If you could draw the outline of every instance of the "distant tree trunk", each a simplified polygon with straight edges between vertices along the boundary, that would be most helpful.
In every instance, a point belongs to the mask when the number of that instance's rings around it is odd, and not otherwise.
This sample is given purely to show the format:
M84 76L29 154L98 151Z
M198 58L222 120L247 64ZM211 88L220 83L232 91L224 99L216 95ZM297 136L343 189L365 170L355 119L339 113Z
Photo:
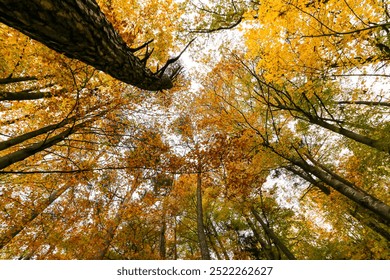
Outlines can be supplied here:
M62 132L56 135L28 146L19 150L10 153L0 157L0 170L5 168L15 163L23 160L33 155L53 146L58 143L61 142L74 133L79 130L83 128L97 119L95 118L102 116L107 113L107 109L97 114L90 119L78 124L72 126L68 128ZM65 123L66 125L67 120L63 120L65 121L58 123L62 125ZM19 136L23 137L24 135ZM42 128L44 129L48 127Z
M276 258L274 252L273 252L271 247L259 234L257 226L251 221L249 217L246 216L245 218L254 235L254 236L256 239L260 244L262 248L262 250L267 258L267 259L271 260L275 260Z
M48 132L51 132L56 129L59 129L72 122L76 121L76 117L72 117L70 118L64 119L64 120L56 124L46 126L36 130L26 133L23 134L10 139L0 142L0 151L11 147L21 143L25 141Z
M368 227L375 232L380 235L388 241L390 242L390 232L388 231L388 227L386 228L382 227L385 225L381 225L376 221L370 217L369 216L365 216L360 213L359 213L356 211L350 211L350 214L357 220L361 223Z
M134 50L128 46L107 20L95 0L69 0L65 1L45 0L1 0L0 5L0 21L7 25L44 44L54 50L67 56L84 62L108 74L117 79L140 88L153 91L172 88L171 78L167 75L156 74L144 66L146 64L133 54Z
M178 259L177 244L177 224L176 217L174 217L174 260L177 260Z
M214 252L216 254L217 260L222 260L222 258L213 239L212 240L212 236L211 235L207 235L208 241L209 239L209 244L211 248Z
M125 196L121 202L114 218L114 223L109 226L106 230L106 233L104 237L103 247L99 249L97 255L92 257L92 259L96 259L101 260L106 259L111 245L116 235L117 230L121 223L123 219L123 212L126 208L127 207L132 196L137 189L139 185L140 181L138 176L136 176L134 180L130 190Z
M294 255L292 253L277 236L273 231L272 229L267 226L267 225L262 219L255 209L252 206L251 211L252 213L256 219L261 225L264 231L272 240L277 247L285 254L287 258L291 260L295 260L296 259Z
M209 260L210 258L209 248L208 248L206 235L205 232L205 228L203 218L204 220L202 201L202 174L200 169L197 174L197 183L196 198L197 220L197 226L198 240L201 252L201 257L205 260Z
M37 91L39 92L0 92L0 101L7 101L26 100L33 100L46 98L52 96L52 93L48 92L43 92Z
M229 260L230 259L225 247L222 241L219 236L218 232L214 225L212 220L210 218L210 227L217 242L222 251L225 260Z
M161 260L162 259L166 259L166 239L165 235L166 231L166 227L165 214L164 215L160 231L159 251L159 252Z
M46 209L59 197L69 188L69 185L66 185L57 190L53 191L47 199L42 202L29 214L24 217L21 222L13 226L7 228L7 229L0 237L0 250L10 242L14 238L31 222L38 216Z

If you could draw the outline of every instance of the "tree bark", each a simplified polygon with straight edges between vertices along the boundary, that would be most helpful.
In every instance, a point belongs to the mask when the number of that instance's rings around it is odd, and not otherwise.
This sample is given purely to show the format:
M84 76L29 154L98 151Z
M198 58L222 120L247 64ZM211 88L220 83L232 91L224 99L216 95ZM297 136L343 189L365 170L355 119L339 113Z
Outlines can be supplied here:
M205 228L203 220L204 214L203 216L202 195L202 188L201 190L202 182L202 178L201 180L202 173L198 171L197 176L197 184L196 197L197 219L197 228L198 240L201 252L201 255L202 259L206 260L210 260L210 256L209 249L207 244L207 240L205 232Z
M214 235L216 240L218 243L219 247L220 247L225 260L229 260L230 259L226 249L222 241L219 236L219 234L213 223L213 222L210 218L210 227Z
M162 224L160 230L159 250L159 254L161 259L164 260L166 259L166 236L165 238L166 232L166 228L165 213L164 216L162 219Z
M13 78L15 77L9 77L0 79L0 85L15 83L19 82L30 81L36 81L39 79L36 77L31 76L28 76L24 77L19 77ZM2 7L2 3L0 3L0 8ZM0 15L0 19L1 21L1 16L3 15Z
M246 221L249 226L251 229L257 241L260 243L261 247L262 250L269 260L275 260L276 258L274 253L272 250L272 249L267 243L260 235L257 229L257 226L253 223L249 217L245 216Z
M45 0L1 0L0 5L0 21L7 25L44 44L50 48L69 57L82 61L108 74L117 79L142 89L156 91L173 87L171 78L167 75L157 74L145 67L145 63L133 54L133 50L128 46L105 17L95 0L69 0L65 1Z

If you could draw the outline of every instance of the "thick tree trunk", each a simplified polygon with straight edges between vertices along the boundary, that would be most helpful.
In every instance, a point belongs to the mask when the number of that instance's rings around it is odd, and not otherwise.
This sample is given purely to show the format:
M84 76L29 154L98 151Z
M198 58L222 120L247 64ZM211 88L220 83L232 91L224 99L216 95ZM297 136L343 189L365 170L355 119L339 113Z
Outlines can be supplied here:
M45 0L0 0L0 21L11 27L44 44L54 50L67 56L84 62L124 82L146 90L157 90L168 89L173 86L171 78L166 75L157 75L145 67L145 63L135 56L131 50L107 20L95 0L69 0L65 1Z
M210 256L209 249L207 244L207 240L205 232L205 228L203 220L203 216L202 195L202 178L201 180L202 173L198 171L197 178L197 186L196 197L197 219L197 226L198 240L201 252L201 255L202 259L206 260L210 260Z

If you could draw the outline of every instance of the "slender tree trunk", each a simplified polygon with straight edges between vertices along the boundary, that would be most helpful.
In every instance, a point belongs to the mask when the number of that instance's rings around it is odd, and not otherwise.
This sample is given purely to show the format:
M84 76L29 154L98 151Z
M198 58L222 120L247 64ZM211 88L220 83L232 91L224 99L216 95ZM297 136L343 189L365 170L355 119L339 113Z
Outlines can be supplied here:
M390 102L384 102L366 101L339 101L338 104L354 104L359 105L376 106L381 106L390 107Z
M209 249L207 244L207 240L205 232L203 209L202 200L202 174L200 170L197 174L197 183L196 198L197 220L197 228L198 240L201 252L201 255L202 259L206 260L210 260L210 256Z
M285 169L297 175L308 182L315 186L325 194L328 195L330 194L330 190L329 187L324 184L320 181L315 180L310 174L306 174L292 167L286 167Z
M44 134L45 133L53 131L53 130L61 128L70 123L76 120L75 116L70 118L66 119L56 124L50 125L36 130L31 132L26 133L22 135L0 142L0 151L16 145L40 135Z
M1 0L0 5L0 21L11 27L44 44L54 50L67 56L84 62L124 82L146 90L157 90L168 89L173 86L170 76L165 75L157 75L145 67L145 63L133 54L133 50L129 48L103 14L95 0L69 0L65 1L49 0Z
M223 256L224 254L224 259L227 260L229 260L230 259L225 247L222 241L219 236L219 234L217 230L214 225L213 221L210 218L210 226L214 236L218 243L218 244L222 251Z
M294 255L292 253L277 236L273 231L272 229L268 227L254 208L252 206L251 211L252 213L256 219L261 225L264 231L273 241L278 248L280 248L287 258L291 260L295 260L296 259Z
M174 260L177 260L178 259L177 244L177 224L176 217L174 217Z
M166 232L166 228L165 213L164 215L160 231L159 249L159 254L161 259L166 259L166 235L165 237Z
M52 96L52 92L39 92L41 91L34 92L26 91L22 91L20 92L0 92L0 101L12 101L29 100L33 100L46 98Z
M102 248L98 251L98 254L92 259L96 259L101 260L106 259L109 249L115 237L117 229L122 221L123 217L123 213L137 188L138 187L140 182L138 177L137 176L134 180L133 184L132 184L130 192L127 193L121 202L121 203L114 218L114 224L111 225L107 228L106 233L104 237L104 244Z
M31 76L27 76L23 77L9 77L0 79L0 85L7 84L15 83L19 82L32 81L37 81L38 79L37 77ZM0 5L2 5L1 3Z
M251 221L249 217L246 216L245 218L254 235L254 236L261 246L263 251L269 260L275 260L276 258L274 253L272 250L272 249L267 243L260 235L258 231L257 226Z
M62 141L72 134L81 129L90 123L95 121L97 117L104 115L108 111L105 110L90 119L78 124L71 127L56 135L39 142L38 142L20 150L10 153L0 158L0 170L5 168L15 163L23 160L35 154L53 146L58 143Z
M361 223L365 225L375 232L380 235L388 241L390 242L390 232L377 222L369 217L364 216L359 213L356 212L356 211L352 211L350 212L353 217Z
M390 140L389 138L376 140L360 134L356 133L352 131L329 123L325 121L320 118L312 116L308 116L308 118L309 122L318 125L331 131L335 132L353 140L360 143L364 144L380 151L385 152L390 154Z
M217 260L222 260L222 258L214 241L215 240L213 240L211 235L207 235L207 237L209 241L210 246L211 248L214 252L216 254Z
M365 192L356 186L339 176L327 170L326 171L317 166L309 164L301 159L284 158L303 169L304 171L312 174L318 178L323 182L337 191L350 199L355 202L362 207L370 210L388 222L386 223L390 222L390 206L386 204L380 200Z
M7 229L5 233L0 236L0 250L5 246L14 238L31 222L44 211L59 197L71 186L66 185L57 190L53 191L50 196L46 199L35 209L28 215L25 216L21 222Z

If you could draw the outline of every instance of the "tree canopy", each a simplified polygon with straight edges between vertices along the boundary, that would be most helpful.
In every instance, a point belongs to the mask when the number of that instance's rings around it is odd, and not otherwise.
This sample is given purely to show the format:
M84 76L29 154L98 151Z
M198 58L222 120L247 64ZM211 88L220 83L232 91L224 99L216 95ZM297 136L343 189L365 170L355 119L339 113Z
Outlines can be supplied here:
M384 0L344 1L329 0L323 1L298 0L286 1L213 0L209 1L187 0L108 1L0 1L0 74L0 259L363 259L390 259L390 95L389 91L390 29L390 5Z

